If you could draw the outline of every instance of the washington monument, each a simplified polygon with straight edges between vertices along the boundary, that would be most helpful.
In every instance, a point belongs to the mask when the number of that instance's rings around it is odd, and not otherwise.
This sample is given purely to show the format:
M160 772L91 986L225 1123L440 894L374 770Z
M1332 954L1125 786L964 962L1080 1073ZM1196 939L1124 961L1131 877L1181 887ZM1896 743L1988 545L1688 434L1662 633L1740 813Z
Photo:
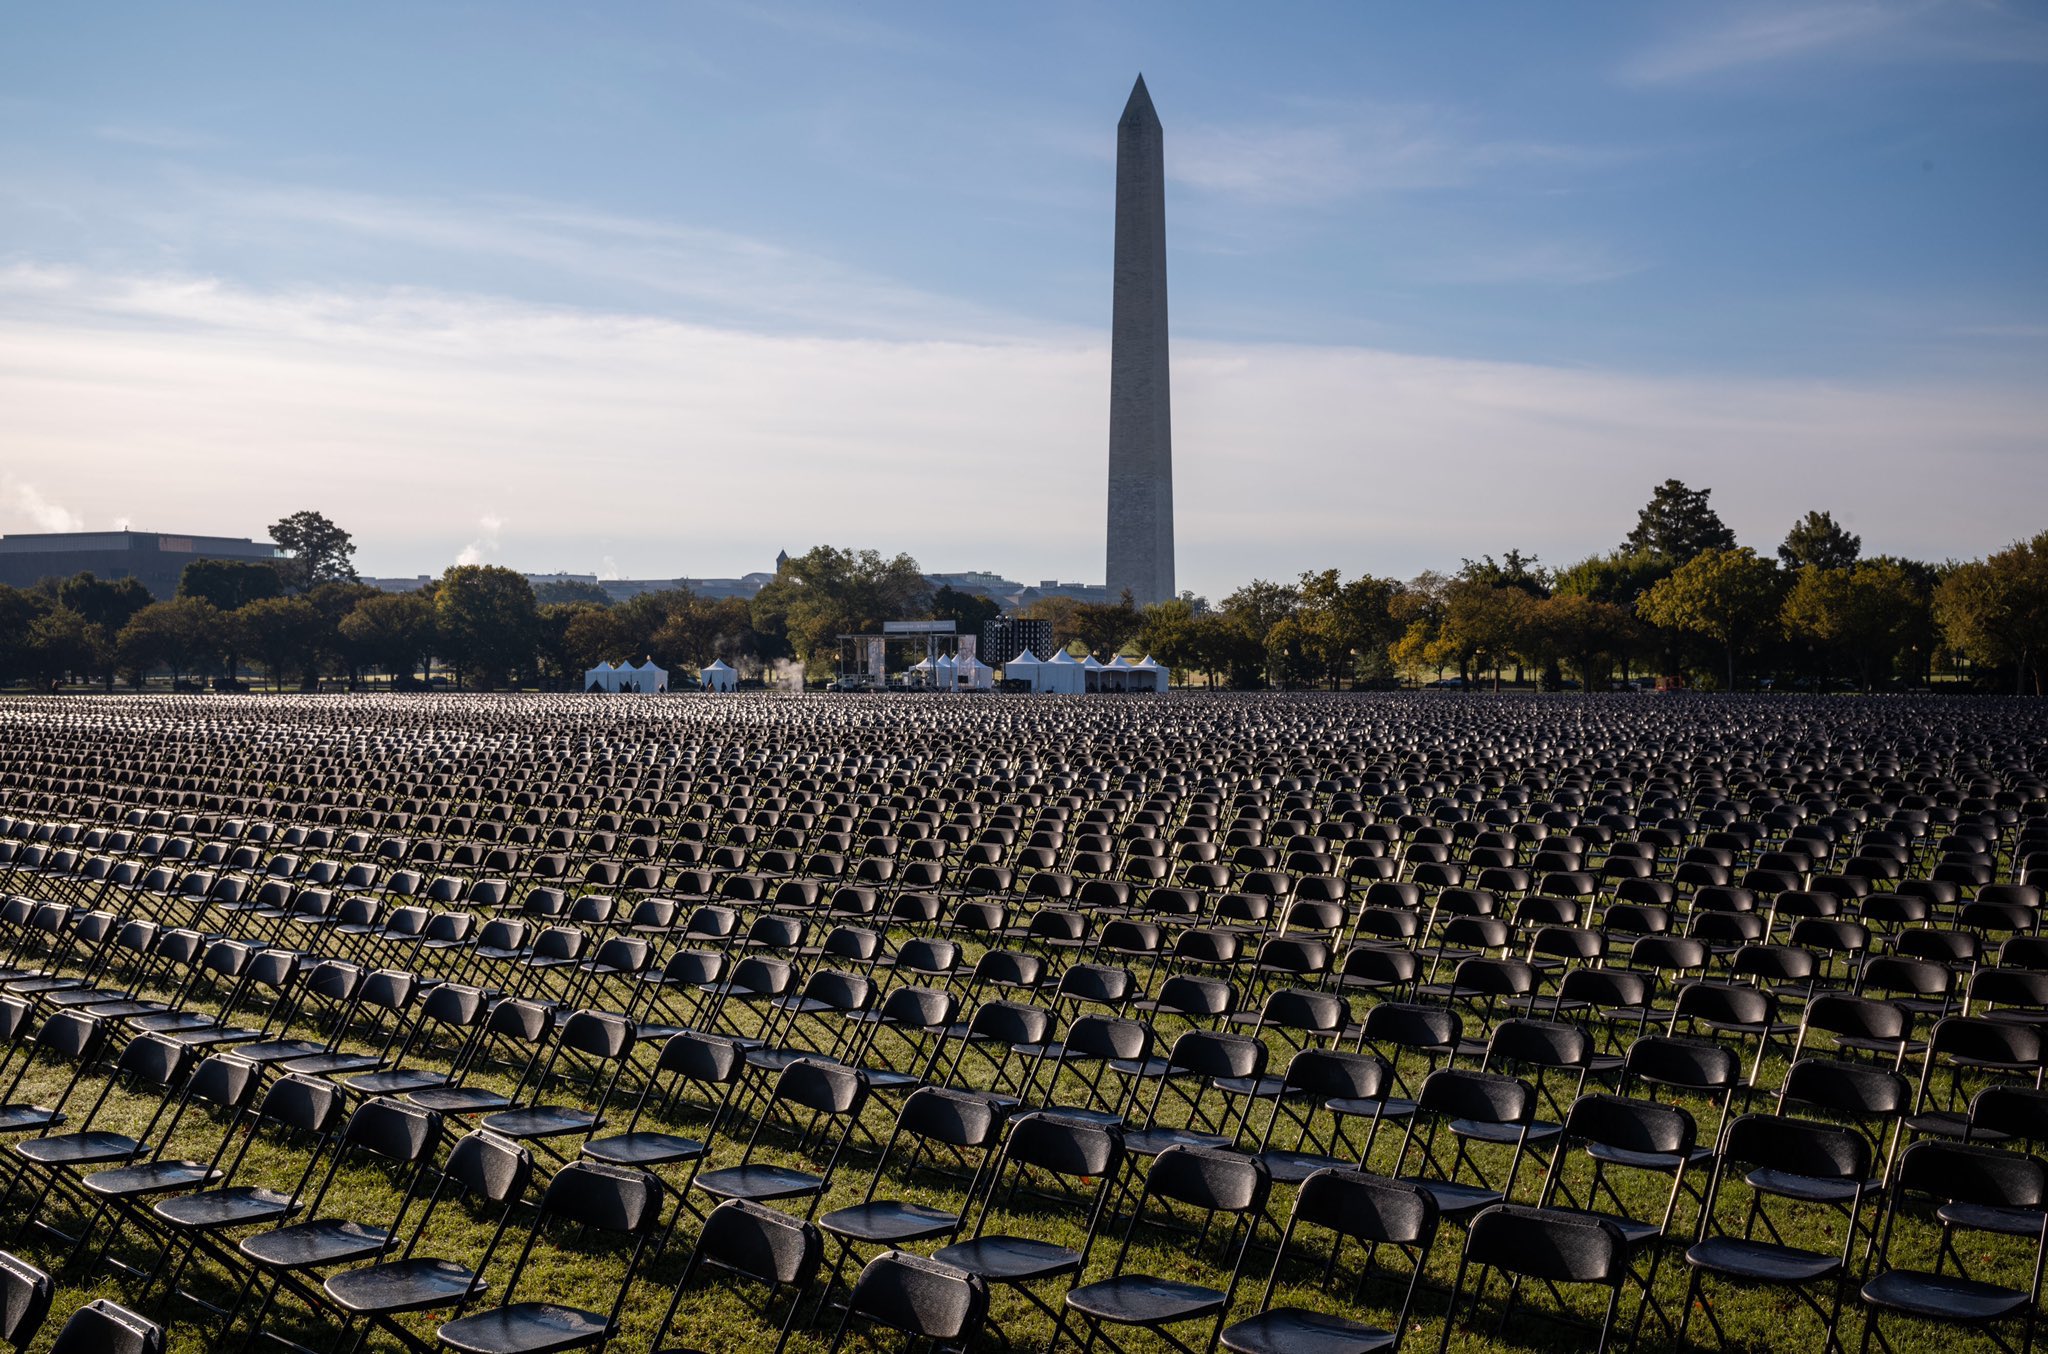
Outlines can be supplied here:
M1162 128L1141 75L1119 120L1117 145L1106 583L1112 601L1127 589L1140 607L1177 597L1175 583Z

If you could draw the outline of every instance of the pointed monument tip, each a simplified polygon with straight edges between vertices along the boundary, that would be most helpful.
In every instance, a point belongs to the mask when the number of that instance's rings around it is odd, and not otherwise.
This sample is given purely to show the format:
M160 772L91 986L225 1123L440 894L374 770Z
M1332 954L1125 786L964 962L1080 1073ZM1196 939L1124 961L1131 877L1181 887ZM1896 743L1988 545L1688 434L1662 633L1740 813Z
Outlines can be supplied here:
M1142 73L1137 78L1127 103L1123 116L1126 121L1135 118L1157 121L1157 115L1152 103Z

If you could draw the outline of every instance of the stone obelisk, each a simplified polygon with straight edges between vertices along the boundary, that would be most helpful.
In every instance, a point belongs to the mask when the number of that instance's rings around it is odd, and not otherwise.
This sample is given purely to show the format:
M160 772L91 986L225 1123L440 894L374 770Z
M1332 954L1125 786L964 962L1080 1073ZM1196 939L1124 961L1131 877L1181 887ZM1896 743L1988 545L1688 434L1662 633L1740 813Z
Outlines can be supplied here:
M1119 122L1116 181L1106 582L1112 603L1127 589L1140 606L1177 597L1175 582L1162 128L1141 75Z

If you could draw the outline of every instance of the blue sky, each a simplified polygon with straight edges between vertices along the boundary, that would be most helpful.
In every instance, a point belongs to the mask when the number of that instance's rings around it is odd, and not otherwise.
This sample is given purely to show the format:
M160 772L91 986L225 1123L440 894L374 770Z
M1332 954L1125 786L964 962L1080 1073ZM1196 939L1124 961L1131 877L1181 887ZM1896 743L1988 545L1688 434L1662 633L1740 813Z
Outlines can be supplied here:
M819 540L909 550L930 568L993 567L1020 577L1100 577L1113 122L1142 69L1166 127L1182 583L1204 591L1317 566L1402 574L1515 544L1559 563L1616 542L1651 483L1671 473L1708 486L1744 539L1767 549L1805 508L1832 507L1879 549L1939 557L1977 553L2048 525L2048 232L2048 9L1998 5L696 5L38 7L9 13L0 75L0 530L114 523L247 534L292 508L320 505L356 532L374 572L435 571L456 557L637 576L739 572Z

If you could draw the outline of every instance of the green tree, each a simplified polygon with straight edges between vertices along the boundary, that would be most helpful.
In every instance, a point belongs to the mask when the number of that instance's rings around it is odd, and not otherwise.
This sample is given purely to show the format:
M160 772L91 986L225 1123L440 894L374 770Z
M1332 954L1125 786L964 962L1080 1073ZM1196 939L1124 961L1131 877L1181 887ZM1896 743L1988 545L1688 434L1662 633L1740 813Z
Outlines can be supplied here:
M1292 585L1260 579L1254 579L1222 599L1220 612L1237 626L1260 650L1264 681L1271 683L1275 676L1268 641L1276 625L1293 614L1301 603L1299 591Z
M1552 593L1582 596L1594 601L1611 604L1632 612L1639 598L1675 567L1671 560L1644 552L1619 550L1602 555L1593 556L1556 571L1552 576Z
M1640 639L1640 627L1631 612L1611 602L1600 601L1581 593L1559 592L1539 603L1532 619L1532 648L1547 660L1552 658L1570 669L1588 691L1604 689L1618 660L1623 663Z
M385 671L397 683L408 683L433 651L435 636L435 610L433 598L425 592L376 593L358 599L337 627L360 660Z
M499 685L510 674L533 659L539 634L539 619L532 588L520 573L496 565L460 565L450 567L443 575L434 598L436 646L441 656L456 668L458 677L469 676L486 689Z
M551 581L535 586L534 591L537 605L543 606L563 604L586 604L609 608L615 603L609 592L599 585L579 580L566 579Z
M318 609L304 598L281 597L253 601L230 615L229 622L241 650L255 656L269 670L273 684L282 689L288 668L309 675L317 674L317 656L326 621Z
M273 564L237 560L202 559L187 564L180 576L178 596L204 599L223 613L235 611L251 602L280 595L284 592L283 578Z
M221 653L223 620L217 608L202 598L182 597L149 605L136 612L116 637L121 662L135 673L138 680L150 670L162 666L170 671L174 687L186 672L208 665Z
M2015 691L2024 694L2031 671L2035 694L2043 694L2044 654L2048 654L2048 531L1977 561L1957 566L1934 592L1934 613L1949 648L1975 662L1992 667L2013 667Z
M299 511L284 518L269 527L270 538L286 555L278 561L277 568L287 588L294 593L305 593L324 582L354 582L358 578L351 561L355 551L351 536L322 514L315 511Z
M1826 569L1849 569L1861 556L1861 538L1836 522L1829 512L1809 510L1788 532L1776 553L1786 569L1796 571L1811 567Z
M1476 561L1467 558L1462 563L1458 578L1495 587L1513 587L1538 597L1548 596L1552 589L1550 573L1541 567L1536 556L1523 556L1518 550L1509 549L1499 563L1489 554Z
M37 664L32 651L31 633L34 623L52 609L52 600L36 591L0 584L0 683L35 675Z
M1219 674L1225 676L1231 686L1241 688L1254 687L1264 680L1267 655L1263 637L1251 634L1241 618L1217 610L1195 616L1192 627L1193 665L1205 673L1213 686Z
M965 635L979 635L983 625L1001 614L1001 605L993 599L973 593L959 591L946 584L932 594L930 615L932 619L955 621L958 633Z
M109 640L96 646L104 665L101 675L110 691L114 685L117 648L111 640L131 618L152 601L147 588L138 579L103 580L88 571L75 575L58 586L58 604L79 614Z
M1107 661L1136 639L1142 624L1142 618L1131 593L1126 589L1117 603L1084 603L1074 611L1075 636L1090 653L1097 654Z
M784 643L814 671L828 667L837 653L837 635L876 632L885 621L921 616L929 610L930 593L916 562L906 554L885 557L873 550L855 551L819 545L803 555L785 560L774 577L754 599L752 609L756 629L773 641Z
M1185 598L1175 598L1143 608L1136 638L1140 648L1179 675L1183 683L1187 681L1186 672L1197 667L1201 659L1197 611L1193 602Z
M1925 630L1932 599L1919 578L1903 562L1880 557L1848 566L1827 567L1813 562L1799 569L1782 605L1781 619L1787 633L1847 661L1854 668L1865 691L1873 688L1876 674L1890 672L1899 658Z
M1711 490L1694 490L1673 477L1656 487L1623 545L1627 552L1659 556L1681 566L1708 550L1730 550L1736 546L1735 536L1709 504Z
M32 621L28 636L29 658L35 674L45 682L55 682L76 673L100 673L111 661L111 642L105 631L68 607L58 606Z
M1692 558L1650 589L1638 602L1638 614L1650 623L1713 641L1725 649L1728 689L1736 688L1736 656L1766 636L1780 608L1780 580L1776 565L1745 546L1731 549L1709 549Z

